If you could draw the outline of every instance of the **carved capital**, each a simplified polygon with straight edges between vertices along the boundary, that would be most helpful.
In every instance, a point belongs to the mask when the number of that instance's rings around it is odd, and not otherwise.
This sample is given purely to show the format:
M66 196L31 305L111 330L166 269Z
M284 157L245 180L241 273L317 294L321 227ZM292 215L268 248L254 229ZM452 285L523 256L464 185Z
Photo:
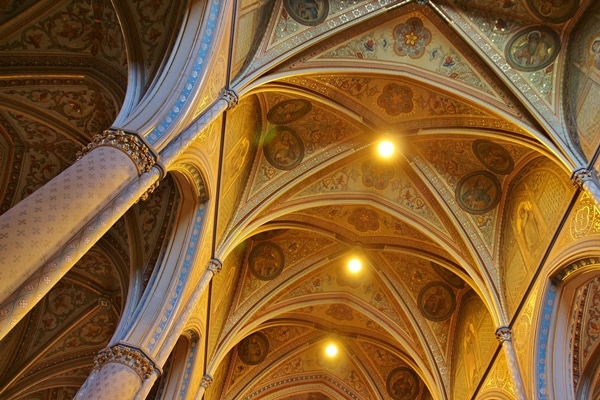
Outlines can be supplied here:
M224 88L221 93L221 97L228 103L228 107L227 108L228 110L234 107L238 104L239 100L239 97L236 92L230 89L226 88Z
M584 183L593 179L591 171L590 171L585 168L581 168L575 171L574 171L571 177L572 180L574 185L580 189L584 189Z
M496 338L500 343L504 343L506 341L511 341L512 337L512 333L509 327L501 327L496 330L495 334Z
M207 267L207 270L209 270L213 272L213 274L216 274L220 272L222 268L222 264L221 261L215 258L212 258L209 263Z
M140 200L142 201L146 201L149 197L159 185L159 180L157 180L141 195L138 201Z
M149 378L155 370L159 372L154 363L149 357L144 354L142 350L122 344L118 344L111 347L108 347L100 351L96 357L94 363L94 369L99 369L107 363L119 363L125 365L135 371L141 379L143 381Z
M200 386L206 389L212 384L213 380L213 379L210 375L206 374L204 376L203 374L202 380Z
M77 154L78 160L96 147L104 146L108 146L116 148L122 151L129 156L136 166L138 170L139 175L149 171L157 162L158 157L149 146L139 135L121 130L107 129L100 134L96 134L91 142Z

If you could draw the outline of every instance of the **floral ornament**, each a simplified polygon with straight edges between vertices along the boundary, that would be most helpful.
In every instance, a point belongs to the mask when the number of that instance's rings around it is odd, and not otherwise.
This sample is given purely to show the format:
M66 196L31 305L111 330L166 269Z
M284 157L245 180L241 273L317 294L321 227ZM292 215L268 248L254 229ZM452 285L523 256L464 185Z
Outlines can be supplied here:
M402 113L408 113L412 111L413 107L413 91L407 86L392 83L385 86L381 94L377 100L377 104L381 107L385 109L386 113L392 116L396 116Z
M389 184L390 180L394 177L395 173L393 166L389 165L385 165L369 160L362 164L361 168L363 173L362 178L362 183L367 187L374 187L379 190L385 189Z
M349 306L342 304L332 304L326 311L326 315L330 316L335 319L341 321L345 320L349 321L353 320L353 315L352 310Z
M348 223L354 226L356 230L360 232L375 231L379 229L379 223L378 214L373 210L361 207L356 208L348 218Z
M424 27L422 21L418 18L414 17L407 20L404 24L400 24L395 27L393 31L393 35L395 40L394 51L400 56L408 56L415 59L421 57L424 53L426 45L430 43L431 39L431 33L428 29Z

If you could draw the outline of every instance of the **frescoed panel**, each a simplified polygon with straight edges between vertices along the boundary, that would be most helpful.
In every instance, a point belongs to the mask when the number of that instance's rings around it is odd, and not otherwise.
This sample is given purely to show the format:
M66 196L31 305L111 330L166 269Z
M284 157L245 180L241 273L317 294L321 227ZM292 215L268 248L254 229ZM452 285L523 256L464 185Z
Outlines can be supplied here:
M268 133L265 138L263 146L264 154L268 162L274 167L281 170L288 170L293 168L300 164L304 156L304 145L302 139L293 129L285 127L276 127Z
M255 246L251 251L249 256L248 263L250 270L258 279L265 280L269 280L273 279L279 275L283 269L285 262L284 254L280 247L271 242L262 242Z
M498 345L495 335L495 329L492 319L484 305L474 292L464 297L459 307L460 313L454 334L455 339L454 344L452 366L453 375L452 379L453 392L451 398L458 399L466 399L471 397L479 383Z
M323 21L327 17L329 10L329 0L284 0L284 7L287 12L294 20L303 25L317 25Z
M414 371L406 367L400 367L395 369L388 375L386 387L389 395L395 400L411 400L415 399L420 390L419 385L419 380Z
M571 34L572 39L569 43L569 58L565 67L565 79L567 91L570 95L564 97L565 115L570 116L570 134L574 142L579 144L583 153L588 159L592 158L600 142L600 137L597 133L600 128L600 114L597 109L600 101L600 7L597 5L588 11L583 19L578 25L577 29Z
M275 105L268 111L267 118L269 122L275 125L282 125L290 123L299 119L308 113L309 113L312 108L312 104L308 100L302 99L289 99L280 102Z
M494 173L504 175L508 174L514 169L514 162L509 152L505 148L500 145L485 139L478 139L473 142L473 151L478 160L487 168Z
M483 214L495 208L501 197L501 189L499 180L492 174L486 171L475 171L466 175L457 183L456 192L456 198L457 202L462 209L472 214Z
M564 22L571 18L579 6L579 0L527 0L527 3L530 9L540 18L548 22L557 23Z
M456 305L454 292L449 286L441 282L432 282L419 291L418 302L419 308L425 317L433 321L442 321L449 318L452 314Z
M509 311L513 312L521 301L523 292L539 267L539 263L549 244L563 212L574 189L566 174L561 175L555 164L546 159L540 157L530 162L511 183L509 190L511 195L505 204L500 256L503 274L502 280Z
M220 238L235 212L250 173L250 166L255 156L257 139L260 137L262 124L261 117L261 109L256 96L250 96L243 99L227 116L227 131L225 135L223 166L222 171L222 186L219 207L219 217L218 233Z
M522 71L533 71L541 69L551 64L559 53L560 49L560 38L556 32L548 28L541 26L526 29L514 35L509 41L506 48L506 57L510 64L515 68Z
M510 368L506 361L505 352L500 350L483 384L478 393L477 398L483 399L506 400L511 400L516 399Z
M249 365L259 364L261 362L267 357L269 350L269 342L266 336L260 332L255 332L242 340L237 347L237 353L242 362Z

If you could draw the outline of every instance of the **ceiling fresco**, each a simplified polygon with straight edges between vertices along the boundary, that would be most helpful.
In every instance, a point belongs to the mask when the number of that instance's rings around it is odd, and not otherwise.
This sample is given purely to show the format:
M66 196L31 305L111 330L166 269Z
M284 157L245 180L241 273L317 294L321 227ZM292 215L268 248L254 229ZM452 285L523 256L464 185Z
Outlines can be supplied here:
M189 121L211 108L223 87L235 89L240 101L200 128L195 141L171 164L178 174L168 174L148 200L136 203L0 344L0 371L0 397L11 399L59 399L72 397L91 371L94 357L119 327L131 328L145 289L160 272L181 215L187 215L193 176L207 185L199 196L209 220L202 228L200 258L221 260L223 267L193 310L198 361L215 380L205 393L206 399L338 400L343 399L430 400L434 399L515 398L506 357L494 334L498 326L511 324L518 363L531 364L540 290L535 277L581 239L596 240L600 231L600 212L586 193L579 195L570 178L572 170L590 160L598 170L600 78L600 15L592 0L432 0L428 2L385 0L242 0L231 24L236 30L217 27L220 40L206 57L208 74L195 83ZM184 44L179 28L202 22L205 3L131 0L124 2L70 0L61 2L20 0L0 4L0 165L1 214L76 162L77 152L97 134L147 107L143 94L159 92L155 79L172 67L171 52ZM573 356L580 371L594 369L600 339L597 279L582 282L571 309L585 315L573 336ZM398 146L392 159L382 160L375 151L382 137ZM360 256L363 270L352 276L346 266L350 256ZM328 358L323 351L332 341L338 343L338 358ZM523 371L524 380L534 382L536 371ZM188 20L192 8L200 21ZM215 9L228 2L211 1Z

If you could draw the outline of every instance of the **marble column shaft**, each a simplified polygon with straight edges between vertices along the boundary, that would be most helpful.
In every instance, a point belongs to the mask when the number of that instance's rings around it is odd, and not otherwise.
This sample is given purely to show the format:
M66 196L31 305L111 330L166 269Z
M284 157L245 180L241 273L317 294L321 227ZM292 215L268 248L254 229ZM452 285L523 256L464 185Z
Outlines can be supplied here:
M500 342L506 358L507 363L511 376L515 393L515 398L518 400L527 400L525 393L523 382L519 368L515 350L512 341L512 331L507 327L499 327L496 332L496 337Z

